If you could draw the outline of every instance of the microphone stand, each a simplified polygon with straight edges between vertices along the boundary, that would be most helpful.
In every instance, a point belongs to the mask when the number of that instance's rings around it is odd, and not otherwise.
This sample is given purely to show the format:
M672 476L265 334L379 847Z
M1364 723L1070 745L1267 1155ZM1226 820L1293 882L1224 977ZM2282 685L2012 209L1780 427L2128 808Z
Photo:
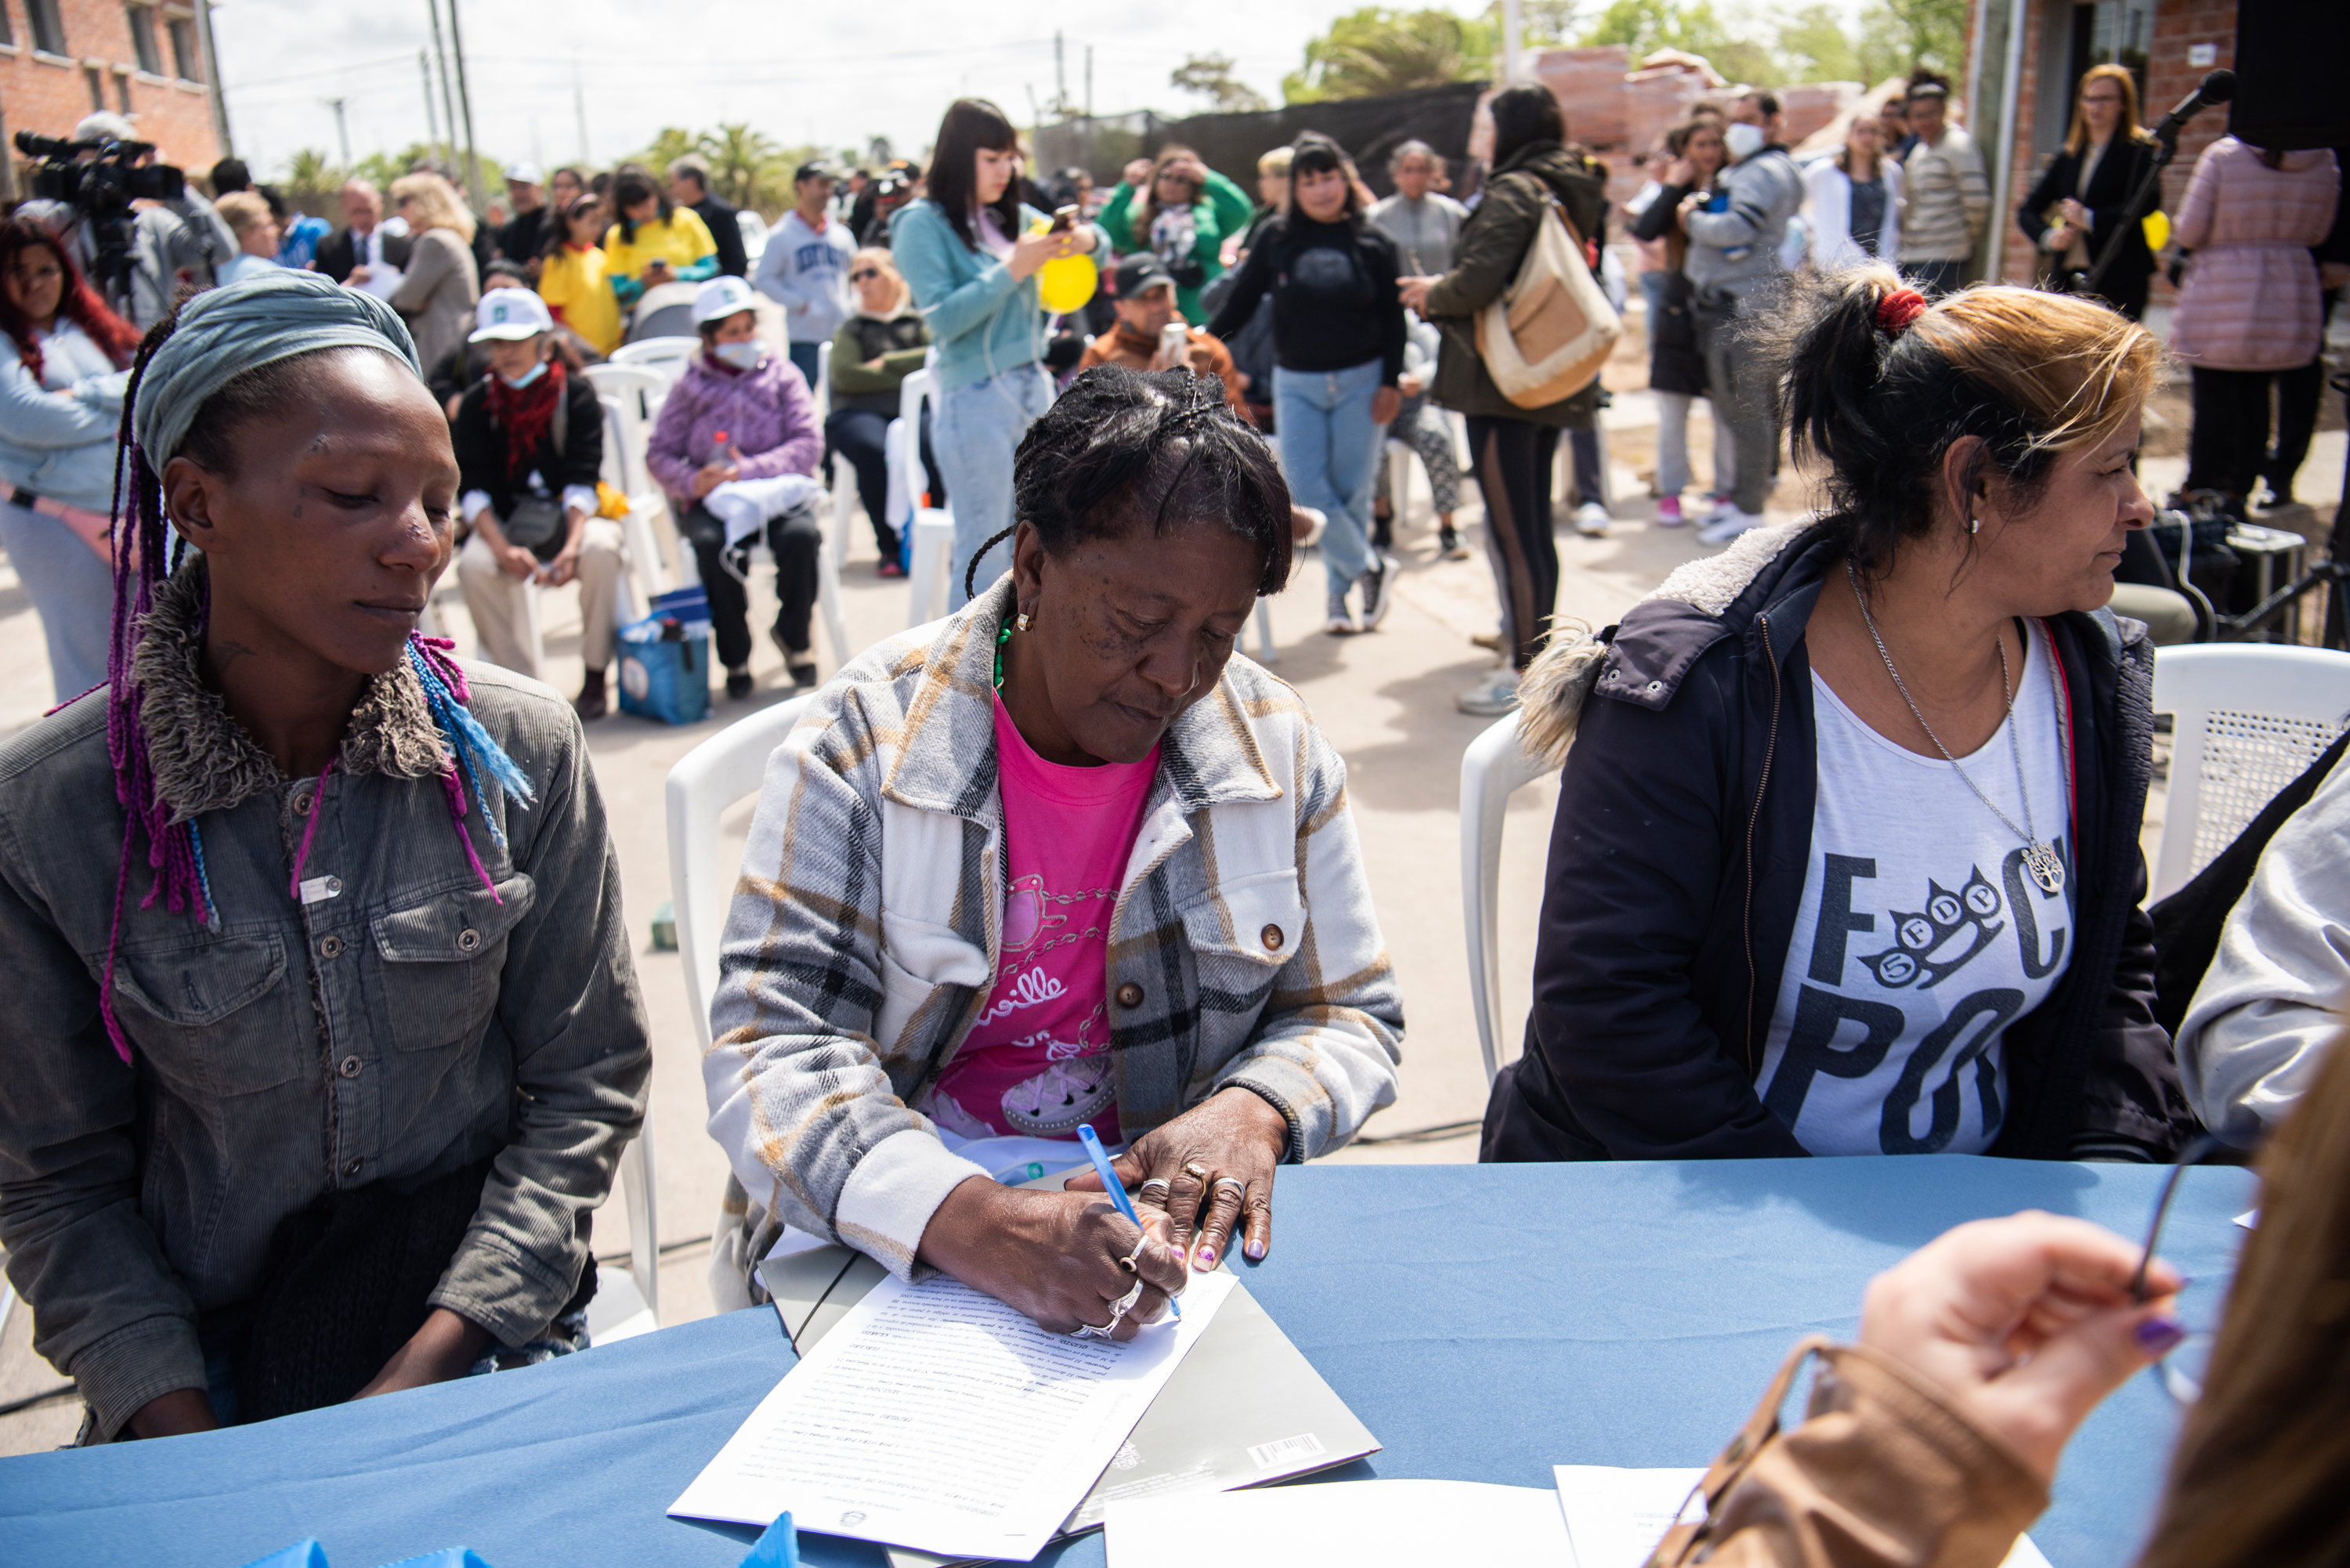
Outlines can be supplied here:
M2117 254L2122 235L2132 223L2141 223L2148 211L2147 201L2158 186L2163 171L2175 158L2180 122L2168 116L2157 130L2149 145L2148 164L2124 211L2124 218L2101 241L2095 262L2083 282L2082 293L2097 296L2102 280Z

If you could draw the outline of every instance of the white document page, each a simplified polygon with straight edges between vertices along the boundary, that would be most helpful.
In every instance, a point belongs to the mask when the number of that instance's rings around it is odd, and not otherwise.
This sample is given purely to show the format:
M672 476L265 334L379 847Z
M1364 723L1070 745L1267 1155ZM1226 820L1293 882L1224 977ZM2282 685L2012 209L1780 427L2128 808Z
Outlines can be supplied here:
M1029 1561L1083 1500L1232 1286L1231 1274L1193 1275L1182 1300L1183 1318L1152 1324L1126 1345L1050 1334L1006 1305L944 1277L913 1287L892 1276L872 1290L773 1390L669 1511L671 1515L765 1525L787 1509L800 1528L948 1555Z
M1591 1466L1555 1466L1556 1498L1571 1539L1574 1568L1642 1568L1687 1501L1690 1520L1703 1517L1703 1497L1692 1494L1706 1472L1703 1468L1629 1469ZM2020 1537L2002 1568L2051 1568L2028 1537Z
M1347 1564L1350 1568L1423 1568L1440 1563L1508 1563L1516 1568L1570 1568L1573 1562L1553 1491L1473 1482L1414 1480L1381 1480L1352 1482L1304 1483L1255 1490L1112 1501L1106 1516L1107 1568L1296 1568L1300 1564Z

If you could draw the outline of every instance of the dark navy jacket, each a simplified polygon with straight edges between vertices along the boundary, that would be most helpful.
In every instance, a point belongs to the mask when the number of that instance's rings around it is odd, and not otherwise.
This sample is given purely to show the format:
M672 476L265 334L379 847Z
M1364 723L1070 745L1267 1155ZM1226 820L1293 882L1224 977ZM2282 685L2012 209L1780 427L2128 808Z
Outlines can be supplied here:
M1816 791L1816 742L1804 630L1824 578L1843 553L1817 528L1798 532L1743 583L1716 581L1710 604L1660 596L1641 603L1617 627L1566 759L1551 848L1524 1054L1496 1080L1484 1119L1482 1159L1780 1158L1806 1152L1756 1092L1781 979L1805 881ZM2150 1013L2154 954L2138 832L2150 774L2152 649L2142 626L2104 611L2064 614L2051 622L2069 692L2077 788L2072 839L2077 949L2058 987L2004 1033L2011 1106L1991 1154L2040 1158L2167 1158L2193 1130L2167 1036ZM1735 574L1740 550L1704 566Z

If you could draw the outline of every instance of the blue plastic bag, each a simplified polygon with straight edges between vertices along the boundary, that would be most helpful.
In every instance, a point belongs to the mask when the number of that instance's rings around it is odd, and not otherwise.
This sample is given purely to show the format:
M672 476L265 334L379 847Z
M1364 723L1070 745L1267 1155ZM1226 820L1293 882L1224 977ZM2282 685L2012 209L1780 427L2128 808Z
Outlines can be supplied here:
M701 722L710 711L710 622L706 594L698 587L657 596L650 616L619 630L619 696L620 711L677 726Z

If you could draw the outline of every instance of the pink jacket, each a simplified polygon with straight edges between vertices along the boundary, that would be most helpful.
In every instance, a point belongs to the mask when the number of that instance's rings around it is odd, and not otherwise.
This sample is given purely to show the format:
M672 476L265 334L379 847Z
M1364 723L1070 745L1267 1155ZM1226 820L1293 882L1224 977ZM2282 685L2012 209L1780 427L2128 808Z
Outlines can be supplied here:
M2340 178L2334 152L2324 150L2287 152L2279 169L2266 167L2257 150L2230 136L2212 144L2199 158L2172 233L2178 244L2193 252L2174 323L2172 346L2178 358L2191 365L2213 369L2280 370L2303 367L2317 356L2320 344L2320 291L2317 266L2310 252L2330 231L2339 196Z
M788 473L813 474L823 452L823 436L809 391L798 369L781 355L772 354L757 371L743 372L711 363L706 355L694 355L665 400L648 444L647 467L666 493L690 505L694 475L707 463L723 460L714 438L723 431L741 455L742 478L771 478Z

